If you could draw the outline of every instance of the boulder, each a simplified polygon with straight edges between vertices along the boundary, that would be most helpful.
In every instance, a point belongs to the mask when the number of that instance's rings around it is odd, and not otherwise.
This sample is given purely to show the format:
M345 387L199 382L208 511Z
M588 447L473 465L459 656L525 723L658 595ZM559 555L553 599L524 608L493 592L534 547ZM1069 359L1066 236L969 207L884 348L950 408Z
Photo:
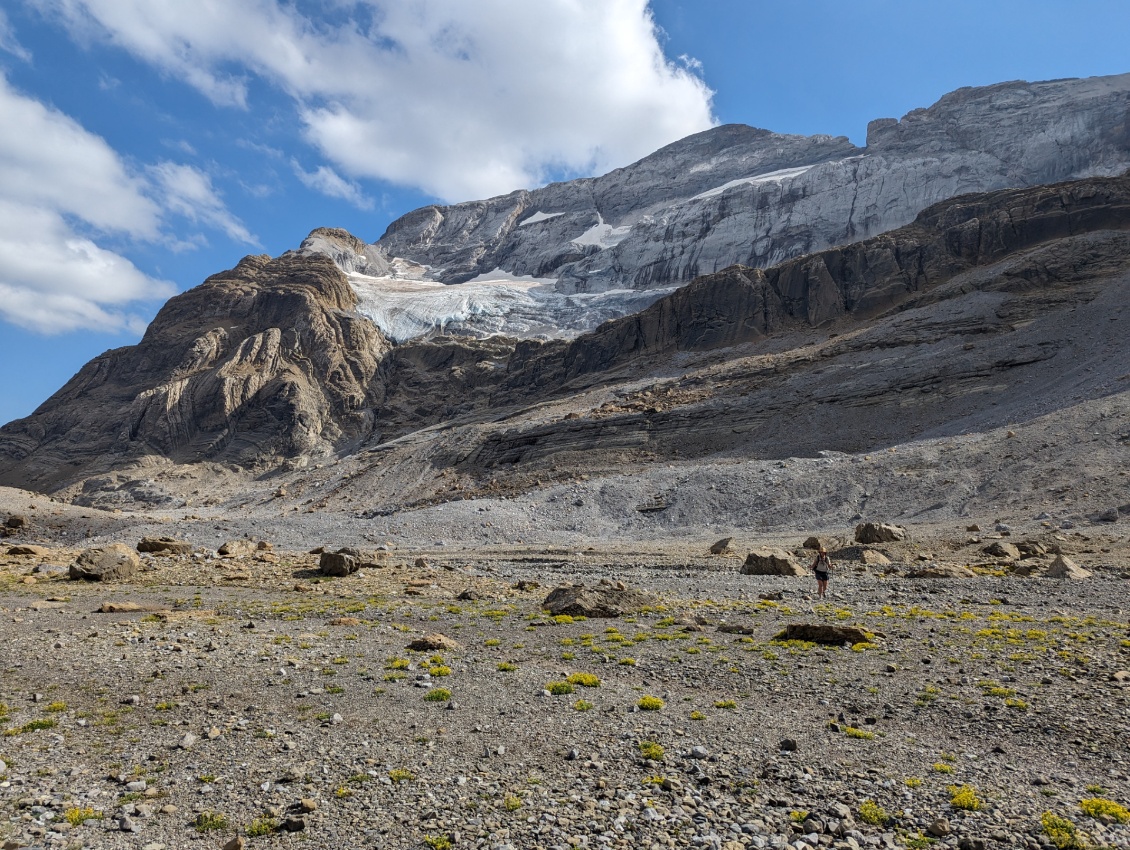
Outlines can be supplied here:
M856 526L854 537L855 541L862 544L872 544L901 541L907 539L906 529L897 525L886 523L863 522Z
M878 635L858 627L823 624L813 624L797 623L788 625L785 630L775 635L773 639L778 641L791 640L807 641L830 646L841 646L845 644L854 644L871 642Z
M982 549L984 553L993 557L1013 559L1014 560L1019 558L1021 554L1020 549L1015 545L1011 543L1002 541L995 541Z
M430 633L414 640L407 646L407 649L417 651L457 651L462 649L462 645L456 641L444 635L437 633Z
M1074 561L1060 554L1055 558L1046 571L1045 575L1052 578L1079 580L1091 577L1092 573L1076 564Z
M69 578L98 581L113 581L127 579L138 571L140 563L137 553L123 544L115 543L107 546L88 549L79 555L69 571Z
M167 537L144 537L137 545L137 551L144 553L164 553L177 555L193 553L194 545L188 542Z
M821 545L821 541L815 536L809 536L804 542L802 547L805 549L818 550Z
M221 545L217 551L219 555L230 557L249 555L257 551L257 542L246 539L236 539L227 541Z
M361 565L359 558L349 553L345 548L337 552L324 552L320 555L319 564L319 572L324 575L339 577L347 576L358 571Z
M796 562L794 558L782 549L765 547L753 551L749 553L740 571L744 575L759 575L800 576L805 574L803 567Z
M863 564L873 566L885 566L891 564L891 560L883 554L875 550L865 549L860 550L860 560Z
M593 618L611 618L638 613L645 607L656 604L657 598L649 594L628 587L622 582L603 579L594 587L587 587L583 584L559 586L550 592L541 605L551 615L583 616Z
M726 555L734 553L731 546L734 537L728 537L716 541L709 549L710 554L715 555Z
M942 579L951 578L973 578L976 574L971 570L963 566L951 564L930 564L908 572L906 576L910 578Z
M24 545L16 545L8 547L6 554L12 556L31 556L44 557L52 554L52 550L46 547L28 544Z
M109 613L113 614L132 613L152 613L165 612L169 610L167 606L129 602L104 602L94 613Z

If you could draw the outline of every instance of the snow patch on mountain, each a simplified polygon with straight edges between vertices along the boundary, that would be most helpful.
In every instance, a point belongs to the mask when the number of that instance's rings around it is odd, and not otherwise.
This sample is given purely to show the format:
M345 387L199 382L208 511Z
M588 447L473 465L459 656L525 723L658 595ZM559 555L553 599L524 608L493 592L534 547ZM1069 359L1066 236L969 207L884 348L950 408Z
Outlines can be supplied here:
M781 169L761 174L729 181L719 186L706 191L692 197L691 201L700 200L717 196L732 188L743 185L755 185L763 183L784 181L803 174L812 169L814 164L801 167Z
M560 212L554 213L545 213L539 210L529 217L520 222L518 225L520 227L535 223L552 219L565 214Z
M582 246L595 245L603 249L613 247L626 238L631 230L631 226L614 227L604 222L602 215L598 214L598 223L579 236L571 240L574 245Z

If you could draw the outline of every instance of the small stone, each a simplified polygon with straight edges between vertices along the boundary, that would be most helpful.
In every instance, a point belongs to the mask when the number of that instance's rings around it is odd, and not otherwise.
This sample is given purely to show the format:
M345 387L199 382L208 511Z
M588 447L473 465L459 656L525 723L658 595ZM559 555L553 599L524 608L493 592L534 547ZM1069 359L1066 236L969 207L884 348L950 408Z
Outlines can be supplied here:
M135 832L135 825L132 819L127 815L123 815L118 821L118 825L121 832Z
M301 798L298 802L297 807L301 813L310 813L316 811L318 807L316 800L312 798Z
M689 758L699 760L705 759L709 757L709 752L704 746L693 746L688 755Z
M784 752L795 752L798 748L798 744L795 739L785 738L780 740L779 745L779 749Z
M950 823L946 818L938 818L927 827L926 832L931 836L937 838L943 838L951 834L952 830Z
M245 844L245 839L241 836L236 836L223 845L223 850L244 850Z
M192 748L199 739L195 734L188 732L179 740L178 747L181 749L187 750Z
M285 819L280 825L280 829L285 832L300 832L306 830L306 823L304 818L292 816Z

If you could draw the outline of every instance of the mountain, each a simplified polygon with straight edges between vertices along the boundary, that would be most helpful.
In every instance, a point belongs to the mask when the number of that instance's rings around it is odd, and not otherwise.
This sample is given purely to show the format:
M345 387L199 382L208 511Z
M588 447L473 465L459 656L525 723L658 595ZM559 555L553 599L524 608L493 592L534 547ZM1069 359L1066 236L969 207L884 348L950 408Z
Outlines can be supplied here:
M139 344L97 357L31 416L0 428L0 483L48 492L81 504L165 507L223 503L263 511L335 510L363 521L412 509L455 536L504 533L476 513L518 497L538 503L546 529L624 531L748 522L753 503L764 522L845 521L870 509L929 518L1047 503L1052 488L1085 489L1091 507L1118 499L1117 469L1129 424L1125 367L1130 350L1120 319L1130 296L1130 188L1126 77L964 89L899 122L873 122L864 155L841 139L781 137L748 128L724 127L680 142L610 176L511 195L510 231L492 247L476 241L503 200L411 213L373 245L340 230L320 229L281 258L251 257L165 304ZM555 272L557 288L600 284L580 276L585 264L631 240L550 267L515 264L551 247L544 236L574 212L580 227L588 203L632 234L662 207L672 219L710 208L696 242L669 227L647 249L705 256L724 227L737 251L744 221L745 260L672 288L644 261L632 274L650 298L631 313L570 334L485 335L454 323L459 333L392 334L370 316L381 286L400 293L397 309L418 300L459 298L461 285L429 280L511 262L509 286L523 271ZM893 230L885 227L931 195L978 180L1013 185L934 202ZM578 207L556 216L546 198L568 198ZM477 301L463 312L507 324ZM1041 175L1120 174L1043 183ZM1047 146L1066 137L1076 140L1057 160ZM751 167L776 172L771 180L748 182ZM856 203L842 209L848 168ZM844 227L884 231L857 240Z

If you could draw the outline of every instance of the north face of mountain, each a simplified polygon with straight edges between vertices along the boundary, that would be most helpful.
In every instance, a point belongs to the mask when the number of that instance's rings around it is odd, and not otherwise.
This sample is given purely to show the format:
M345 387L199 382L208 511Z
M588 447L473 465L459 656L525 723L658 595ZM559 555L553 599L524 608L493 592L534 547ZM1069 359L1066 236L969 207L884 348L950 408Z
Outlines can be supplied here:
M734 264L765 268L799 255L862 239L907 223L930 204L964 193L1043 184L1093 175L1112 176L1130 168L1130 75L1033 83L1017 82L954 91L927 109L916 109L900 119L879 119L869 124L866 148L857 148L845 138L787 136L737 125L722 126L679 141L634 164L598 178L576 180L477 202L420 208L393 223L377 244L384 254L427 266L431 278L453 284L494 270L555 280L559 292L646 289L684 283Z

